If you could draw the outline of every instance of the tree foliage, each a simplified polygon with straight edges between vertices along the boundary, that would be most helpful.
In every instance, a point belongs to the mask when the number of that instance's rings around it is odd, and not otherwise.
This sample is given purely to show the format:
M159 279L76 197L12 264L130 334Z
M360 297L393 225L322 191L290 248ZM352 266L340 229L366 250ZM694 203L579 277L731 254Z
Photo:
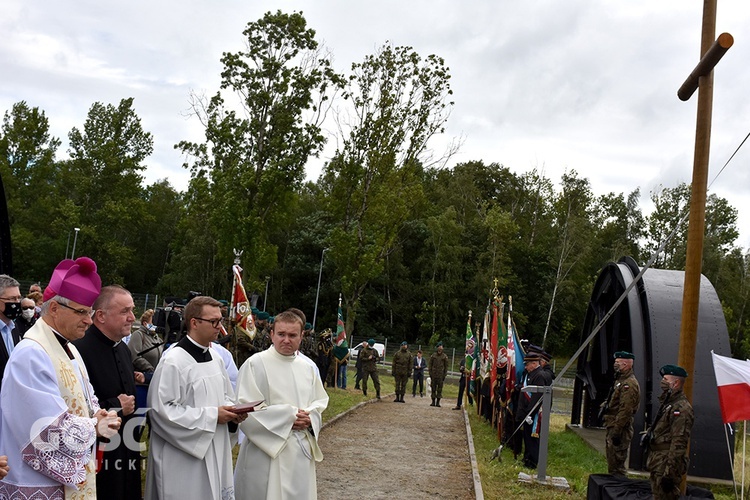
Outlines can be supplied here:
M211 98L190 95L195 116L205 127L204 141L178 143L192 176L186 192L178 192L164 179L145 186L143 177L154 139L142 126L131 97L116 104L93 103L82 126L69 131L68 159L56 159L62 141L50 136L46 113L21 101L5 113L0 131L0 170L7 193L17 279L46 280L55 264L71 251L69 237L79 227L76 254L94 257L106 284L119 282L133 291L182 296L191 290L227 299L231 294L233 249L241 250L247 291L271 312L299 306L319 330L334 326L339 295L344 300L347 331L358 338L381 337L423 345L439 340L462 349L468 310L481 319L494 281L507 301L512 295L515 321L522 336L562 356L576 349L594 281L603 265L626 254L643 264L673 230L679 227L655 265L667 269L684 269L687 225L678 226L689 203L689 185L660 186L649 193L654 209L645 215L640 206L640 189L596 196L589 180L570 170L557 180L547 177L543 166L521 174L503 165L475 159L445 169L444 162L455 150L455 143L437 154L432 147L443 130L453 105L449 69L439 55L421 56L412 48L386 45L352 65L349 74L338 76L301 13L275 12L246 25L244 51L222 54L221 86ZM713 193L707 199L703 271L716 288L723 307L734 355L750 357L750 254L737 246L737 209ZM337 149L317 180L304 182L306 162L320 153L325 141L321 123L333 108Z

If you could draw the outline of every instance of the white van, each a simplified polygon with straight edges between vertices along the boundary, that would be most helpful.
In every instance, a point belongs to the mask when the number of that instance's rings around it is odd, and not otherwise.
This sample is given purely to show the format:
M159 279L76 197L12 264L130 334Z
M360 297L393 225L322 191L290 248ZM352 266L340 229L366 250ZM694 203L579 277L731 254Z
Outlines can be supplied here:
M362 349L368 342L361 342L355 347L350 349L350 359L356 359L359 353ZM372 346L376 351L380 357L380 361L382 361L385 355L385 345L381 343L376 343Z

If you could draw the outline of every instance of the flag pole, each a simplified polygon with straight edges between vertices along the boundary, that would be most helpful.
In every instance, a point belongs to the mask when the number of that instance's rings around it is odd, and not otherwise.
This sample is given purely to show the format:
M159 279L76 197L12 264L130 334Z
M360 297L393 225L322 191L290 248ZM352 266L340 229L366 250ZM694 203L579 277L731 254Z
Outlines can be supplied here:
M743 423L743 449L742 472L741 495L742 500L744 497L744 488L745 468L745 464L746 442L746 435L747 431L746 427L747 419ZM735 494L736 492L736 485L735 487Z

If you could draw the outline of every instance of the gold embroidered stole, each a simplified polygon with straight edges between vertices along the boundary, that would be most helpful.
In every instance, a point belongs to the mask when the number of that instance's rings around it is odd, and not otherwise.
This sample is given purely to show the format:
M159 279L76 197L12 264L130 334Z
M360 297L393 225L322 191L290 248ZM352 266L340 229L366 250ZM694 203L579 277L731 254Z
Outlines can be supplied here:
M50 358L56 372L60 394L67 405L69 413L76 416L89 418L89 408L84 395L83 384L88 383L88 377L84 363L77 350L72 344L67 344L76 360L85 380L79 381L79 376L72 362L59 342L55 337L55 333L41 318L26 334L24 338L30 339L40 344ZM78 485L78 490L65 485L65 499L78 500L96 499L96 466L93 452L91 458L85 467L86 473L86 481Z

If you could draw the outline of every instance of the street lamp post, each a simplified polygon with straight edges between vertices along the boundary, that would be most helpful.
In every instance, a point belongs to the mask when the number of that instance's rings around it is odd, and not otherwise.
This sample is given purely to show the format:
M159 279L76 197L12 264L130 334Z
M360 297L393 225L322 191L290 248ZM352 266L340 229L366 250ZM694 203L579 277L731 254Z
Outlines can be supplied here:
M70 247L70 232L69 230L67 239L66 248L65 259L67 260Z
M320 287L321 283L322 273L323 262L325 253L329 248L324 248L322 252L321 257L319 272L319 277L317 287L313 319L312 326L312 330L315 331L316 320L318 303Z
M265 289L264 300L263 309L264 313L266 310L267 296L269 283L270 281L270 276L266 276L265 279L266 284Z
M75 232L74 239L71 256L71 259L75 259L75 253L77 238L80 228L76 227L74 229Z

